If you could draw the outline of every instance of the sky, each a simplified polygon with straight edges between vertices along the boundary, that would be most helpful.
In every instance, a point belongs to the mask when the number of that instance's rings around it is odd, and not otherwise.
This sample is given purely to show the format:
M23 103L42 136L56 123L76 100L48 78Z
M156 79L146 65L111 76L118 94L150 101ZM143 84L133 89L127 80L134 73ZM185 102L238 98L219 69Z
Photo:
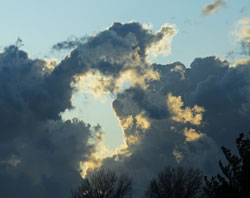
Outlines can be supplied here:
M175 1L175 2L163 0L153 1L146 0L126 1L102 1L98 0L88 1L84 0L62 1L57 0L51 1L47 0L43 1L34 0L18 1L1 1L1 12L0 17L6 20L1 20L1 26L4 31L1 33L0 44L1 49L16 42L18 38L22 38L23 44L22 49L28 52L30 57L35 58L55 58L61 60L63 56L67 55L68 51L58 52L54 52L51 48L55 43L63 41L71 37L81 37L94 34L108 27L114 22L126 22L135 21L152 26L153 31L157 31L163 23L175 24L178 31L172 43L172 53L168 56L159 55L158 57L151 57L153 62L164 64L179 61L183 63L188 67L195 58L215 55L224 58L232 51L238 51L236 39L232 34L235 29L236 22L249 12L249 4L247 0L231 1L227 1L226 9L220 8L218 12L209 16L202 14L202 8L212 2L195 0L187 1ZM99 123L104 127L106 133L105 143L113 150L122 143L122 132L110 106L112 99L109 95L105 106L99 101L95 101L91 95L87 95L85 99L79 99L74 97L74 101L79 107L76 111L65 115L66 118L79 117L83 117L86 121L94 124ZM92 108L91 113L79 112L81 108ZM110 142L106 139L115 136L115 141ZM88 103L88 105L83 105L83 103Z
M124 171L134 176L135 184L135 197L140 197L148 181L166 165L197 166L209 175L215 174L217 161L221 158L220 146L224 145L234 150L232 143L239 132L249 131L250 101L250 84L249 80L250 70L250 4L248 0L208 0L200 1L136 0L132 1L98 0L49 1L27 0L23 1L11 0L0 0L0 24L1 28L0 49L0 183L4 185L4 190L0 190L1 195L7 197L31 197L39 194L39 197L66 196L71 188L78 184L81 178L96 168L112 168L118 171ZM23 184L14 192L9 189L20 182ZM146 175L142 182L140 175Z

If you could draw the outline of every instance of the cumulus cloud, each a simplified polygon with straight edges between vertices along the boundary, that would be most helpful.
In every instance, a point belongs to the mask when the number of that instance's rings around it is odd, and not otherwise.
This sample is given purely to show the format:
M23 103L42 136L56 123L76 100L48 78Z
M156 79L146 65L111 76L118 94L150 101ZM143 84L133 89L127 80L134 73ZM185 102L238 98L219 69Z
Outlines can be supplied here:
M141 113L138 115L137 114L135 118L136 120L136 127L139 128L146 130L147 129L150 127L150 123L146 117L145 117L143 112Z
M92 155L96 150L96 143L92 143L95 139L95 134L100 132L100 127L93 128L88 124L77 119L65 121L60 118L60 113L72 106L70 101L74 88L68 85L62 84L58 88L55 81L49 79L58 65L55 62L41 59L30 59L27 53L18 49L17 46L8 46L0 55L0 173L1 197L67 197L72 187L81 181L80 168L80 162L88 161Z
M74 50L59 63L41 59L30 59L27 53L21 50L16 46L8 46L0 55L0 183L4 190L0 192L2 197L67 197L70 188L79 184L82 175L89 174L81 171L81 167L90 170L100 167L114 168L118 171L125 171L133 176L135 183L135 197L141 197L150 179L166 165L178 165L201 168L208 175L217 173L217 160L223 158L219 148L223 145L233 150L232 143L239 132L249 131L250 95L250 65L248 60L238 62L234 67L217 57L196 58L188 68L180 62L164 65L147 63L147 57L152 49L159 53L170 47L170 40L177 30L172 26L164 25L160 31L154 33L147 27L135 22L125 24L115 23L103 31L74 46ZM112 106L123 130L124 145L111 155L103 158L101 151L106 149L102 147L103 133L101 126L92 127L88 124L78 119L65 121L61 119L61 113L72 108L71 98L78 86L87 86L96 93L116 94ZM125 88L121 85L128 80L130 84ZM17 187L13 192L13 186Z
M222 7L226 7L226 5L227 5L225 1L221 0L215 0L215 1L205 6L202 10L202 14L205 15L210 15L216 13L218 9Z
M230 66L228 62L224 61L217 57L207 57L205 58L198 58L193 61L189 68L178 62L166 65L153 64L154 70L158 72L160 77L158 80L148 82L146 90L138 86L126 89L124 92L118 94L113 103L113 108L123 127L124 138L126 142L126 146L123 150L103 160L103 167L112 167L118 170L128 171L135 179L135 187L136 197L140 197L143 193L148 181L166 165L176 166L177 164L188 167L196 167L202 169L206 175L213 175L217 173L217 161L224 158L219 149L223 145L234 151L233 142L240 132L248 131L250 127L249 121L249 102L250 98L249 89L250 84L249 77L250 68L249 61L242 62L236 66ZM150 127L146 128L143 132L140 127L136 125L135 117L142 114L146 117ZM121 154L123 153L129 153L129 155Z
M203 136L204 134L199 133L194 130L196 129L189 128L191 129L185 128L184 131L184 133L186 137L186 141L189 142L197 140Z
M172 114L173 114L172 119L178 122L182 122L184 123L189 122L192 124L196 125L200 125L202 120L202 113L204 112L204 108L200 107L196 105L192 108L186 107L185 109L181 108L183 107L183 103L180 96L176 97L169 93L168 96L167 103L168 107Z
M158 79L159 75L146 60L147 53L153 46L159 44L163 47L157 49L162 50L169 47L170 43L165 37L172 37L175 32L174 27L165 25L161 30L155 33L147 27L135 22L125 24L113 23L110 27L99 33L90 37L68 39L67 41L59 43L53 46L53 50L68 49L74 49L58 65L55 60L31 59L26 52L18 49L19 43L7 47L0 54L0 181L1 187L0 196L5 197L67 197L71 187L79 184L82 175L86 174L81 168L91 170L101 165L102 152L105 148L102 137L103 132L100 126L92 127L88 124L76 118L76 119L66 121L62 120L61 115L65 110L69 110L73 108L71 101L72 96L79 86L89 84L85 81L88 77L93 78L96 82L89 83L94 92L107 93L123 92L120 87L124 81L129 80L131 87L139 87L143 90L147 88L148 82ZM131 130L138 127L137 136L132 133L127 140L134 144L138 142L143 136L144 131L151 127L146 115L141 113L133 116ZM128 156L128 151L118 152ZM163 46L162 40L166 40L167 45ZM129 118L126 122L130 128ZM15 185L15 191L11 190Z
M66 78L70 82L77 76L86 76L84 75L100 76L93 84L93 77L91 84L93 85L97 92L107 92L116 93L123 82L128 79L132 86L140 85L142 87L146 88L146 81L155 80L158 78L157 72L152 69L151 65L146 62L146 57L150 50L156 46L160 46L154 50L161 51L168 50L170 47L170 42L172 38L176 33L175 27L171 25L165 25L157 32L153 33L152 30L147 27L135 22L125 24L117 23L113 23L112 26L101 32L93 36L89 37L85 43L81 44L72 51L70 55L63 60L59 67L54 70L55 78L59 78L63 74L64 82Z

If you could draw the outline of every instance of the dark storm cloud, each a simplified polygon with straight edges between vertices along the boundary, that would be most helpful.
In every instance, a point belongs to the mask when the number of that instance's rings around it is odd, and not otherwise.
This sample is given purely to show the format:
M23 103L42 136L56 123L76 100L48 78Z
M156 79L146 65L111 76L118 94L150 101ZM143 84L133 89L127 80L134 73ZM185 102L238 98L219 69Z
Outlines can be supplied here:
M142 195L149 180L165 166L170 165L174 166L178 164L189 167L197 167L202 169L206 175L215 175L218 170L217 161L224 158L219 149L223 145L234 151L234 140L240 132L247 132L250 127L249 121L250 115L250 83L249 79L250 71L250 63L246 61L234 67L230 67L228 61L223 61L216 57L196 58L188 69L179 62L167 65L154 65L154 69L160 73L160 79L148 83L148 87L145 91L139 88L130 88L119 94L113 104L113 108L123 127L127 147L111 157L104 160L103 167L112 167L130 172L135 178L136 190L138 197ZM138 115L142 115L147 121L149 127L143 128L138 125Z
M55 72L58 72L63 69L71 71L68 75L76 75L83 74L89 70L96 70L105 75L109 75L114 77L119 76L121 71L128 69L130 69L134 63L138 70L142 65L137 64L145 63L146 53L147 50L161 40L166 33L174 34L173 28L169 27L165 27L160 31L154 34L149 30L145 28L140 24L135 22L125 24L115 23L110 27L94 36L90 37L86 43L79 45L76 49L72 51L71 55L64 60L61 65ZM76 61L74 65L71 61Z
M85 77L90 73L95 76L100 76L109 80L107 84L101 88L103 94L107 90L112 93L117 92L116 98L113 102L113 108L123 128L125 144L117 153L103 160L102 167L113 168L119 171L127 171L135 180L135 197L140 197L149 181L154 176L166 165L181 165L201 168L205 174L215 174L217 170L217 161L222 158L219 146L223 145L233 150L233 141L240 132L248 131L250 127L249 121L250 109L250 62L246 60L240 62L234 67L230 67L229 63L216 57L196 58L188 69L180 62L165 65L149 64L146 59L149 52L153 49L154 53L162 53L162 49L170 46L165 38L172 38L176 32L173 26L166 25L162 26L161 30L155 33L138 23L133 22L127 24L115 23L107 29L89 38L84 42L76 45L75 49L58 64L44 60L30 59L27 53L14 46L7 47L0 55L0 185L4 190L0 190L0 195L4 197L67 197L70 188L79 184L80 179L79 162L100 162L94 156L102 132L100 126L94 127L77 119L70 121L63 121L60 115L67 109L73 108L71 101L72 96L76 90L80 78ZM131 86L123 91L116 91L116 85L125 77L131 78ZM64 43L61 48L75 45ZM105 80L101 79L104 85Z
M39 128L35 128L29 133L34 133L32 139L25 136L17 137L13 140L8 142L8 145L1 145L1 149L7 152L8 156L0 158L6 162L1 164L0 178L1 188L1 196L6 197L49 197L56 197L54 196L66 197L69 195L70 189L81 182L81 177L79 171L79 161L87 161L94 148L87 142L91 133L89 126L79 121L75 121L73 122L51 121L42 125L39 125ZM11 190L16 186L15 190Z
M140 80L151 80L153 71L145 61L147 51L154 45L158 44L167 36L172 37L176 32L172 26L164 25L160 31L154 33L140 24L135 22L126 24L115 23L109 28L98 34L87 39L77 39L56 44L53 49L67 49L75 46L75 49L58 64L54 62L40 59L30 59L27 53L18 49L19 44L7 47L0 54L0 187L0 197L67 197L71 187L78 185L81 179L79 164L94 158L95 153L97 149L96 145L100 140L102 131L100 126L93 127L77 119L70 121L62 121L61 114L67 109L73 109L71 99L76 89L79 78L90 72L94 75L98 74L105 77L110 77L111 83L106 86L109 91L113 92L112 86L116 87L116 80L121 78L124 72L136 76L136 82L141 88Z
M225 1L221 0L215 0L215 1L207 5L203 8L202 13L205 15L209 15L213 14L217 12L217 8L218 9L222 7L226 7L226 5L227 5Z
M167 66L160 65L153 65L154 70L160 74L160 80L153 81L147 85L149 86L146 92L142 88L138 87L131 88L126 90L122 93L119 93L116 100L113 103L113 108L115 109L118 116L124 116L124 112L121 112L123 108L125 111L129 105L124 106L122 102L122 98L130 98L138 107L138 109L146 111L149 117L158 118L163 118L167 116L169 111L165 108L166 104L165 105L167 91L171 90L174 94L178 89L183 89L184 84L177 85L176 82L181 81L182 75L181 71L185 66L181 62L177 62ZM176 66L181 70L172 72ZM131 112L127 112L126 116L130 115ZM168 90L167 90L165 86L168 86ZM134 112L137 113L139 112Z
M72 121L62 121L59 114L66 109L71 107L70 99L72 94L73 88L66 84L57 85L56 82L50 79L51 73L55 64L47 62L43 60L33 60L29 58L27 53L21 51L15 46L9 46L0 55L0 184L1 188L0 193L0 197L67 197L71 187L78 184L81 180L79 165L79 161L87 161L95 150L95 146L88 143L89 139L95 136L95 132L100 132L97 128L91 129L90 125L76 119Z
M132 78L131 81L138 79L145 80L141 77L147 76L148 79L152 79L156 78L156 74L153 73L146 61L147 52L149 51L151 47L161 44L161 41L167 37L171 38L177 33L173 26L167 25L162 26L161 30L155 33L135 22L125 24L117 23L113 23L112 26L96 35L89 38L87 42L80 45L71 52L70 56L66 57L54 71L50 77L54 79L58 82L63 78L63 83L72 82L73 78L78 75L84 75L91 71L94 74L99 74L104 76L110 80L109 84L114 86L113 87L109 86L109 91L114 92L117 82L115 81L125 76L129 77L133 75L138 78ZM160 51L170 46L163 46L165 47L154 49ZM130 73L129 76L125 72ZM144 82L136 82L141 84Z

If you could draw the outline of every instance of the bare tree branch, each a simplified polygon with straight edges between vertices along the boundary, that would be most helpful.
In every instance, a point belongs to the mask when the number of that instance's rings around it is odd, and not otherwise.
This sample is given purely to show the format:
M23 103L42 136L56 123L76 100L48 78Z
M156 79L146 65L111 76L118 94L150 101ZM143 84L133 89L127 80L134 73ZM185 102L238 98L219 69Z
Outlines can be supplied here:
M125 174L122 174L118 177L114 171L101 169L95 172L90 175L85 179L83 181L80 185L80 186L75 189L72 190L71 194L71 198L129 198L131 197L132 185L132 179L127 176L129 175Z

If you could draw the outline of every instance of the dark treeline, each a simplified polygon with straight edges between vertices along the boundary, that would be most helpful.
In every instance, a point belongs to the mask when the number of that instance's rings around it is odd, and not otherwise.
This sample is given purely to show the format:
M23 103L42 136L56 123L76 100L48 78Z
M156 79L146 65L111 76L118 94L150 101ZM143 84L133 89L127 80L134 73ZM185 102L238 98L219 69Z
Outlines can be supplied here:
M222 146L222 150L227 161L226 166L219 160L219 166L221 170L222 174L218 174L210 178L203 176L202 171L198 169L179 167L166 167L154 178L150 182L145 192L145 198L247 198L250 193L250 140L247 136L245 139L243 134L240 134L236 140L236 144L238 152L238 155L232 154L230 150ZM94 172L84 179L80 185L71 191L71 198L129 198L133 197L132 190L132 179L126 174L117 175L114 171L101 169Z

